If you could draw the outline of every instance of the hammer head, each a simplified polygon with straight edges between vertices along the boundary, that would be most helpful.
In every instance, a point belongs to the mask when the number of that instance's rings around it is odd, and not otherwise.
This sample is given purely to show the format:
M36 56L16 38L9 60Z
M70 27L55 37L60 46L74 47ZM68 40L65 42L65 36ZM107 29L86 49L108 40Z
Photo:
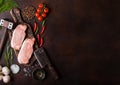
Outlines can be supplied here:
M7 27L5 28L12 29L13 27L13 23L3 19L1 19L0 22L0 26Z

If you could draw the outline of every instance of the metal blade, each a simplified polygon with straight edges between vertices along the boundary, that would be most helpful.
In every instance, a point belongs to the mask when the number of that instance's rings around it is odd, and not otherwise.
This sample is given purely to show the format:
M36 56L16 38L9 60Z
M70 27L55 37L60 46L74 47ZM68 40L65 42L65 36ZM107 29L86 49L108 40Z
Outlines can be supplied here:
M35 58L36 58L41 68L44 68L47 64L45 60L46 56L46 53L45 53L43 48L41 47L42 48L38 48L38 49L34 51Z

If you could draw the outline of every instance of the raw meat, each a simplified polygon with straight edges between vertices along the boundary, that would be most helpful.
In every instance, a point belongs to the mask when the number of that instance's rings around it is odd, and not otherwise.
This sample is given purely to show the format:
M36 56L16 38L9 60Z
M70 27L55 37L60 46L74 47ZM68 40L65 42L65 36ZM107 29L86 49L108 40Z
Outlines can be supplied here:
M31 58L33 51L33 47L35 39L33 38L29 39L25 39L19 52L18 57L18 62L21 64L27 64L28 63L30 58Z
M25 33L26 28L27 30L27 26L25 25L21 24L17 26L13 32L12 38L11 41L11 47L15 49L16 50L20 50L21 46L26 34Z

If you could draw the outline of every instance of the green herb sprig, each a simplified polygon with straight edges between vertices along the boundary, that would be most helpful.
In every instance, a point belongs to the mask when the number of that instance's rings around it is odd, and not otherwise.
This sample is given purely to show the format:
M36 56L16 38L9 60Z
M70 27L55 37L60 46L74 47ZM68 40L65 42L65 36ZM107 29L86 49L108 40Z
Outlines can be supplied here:
M18 6L16 2L13 0L0 0L0 13L3 12L7 11L14 7L17 7Z
M2 28L2 26L0 26L0 31Z
M10 41L8 41L6 46L7 46L5 51L4 52L4 60L6 64L7 67L8 65L8 67L12 64L13 58L13 50L10 45Z

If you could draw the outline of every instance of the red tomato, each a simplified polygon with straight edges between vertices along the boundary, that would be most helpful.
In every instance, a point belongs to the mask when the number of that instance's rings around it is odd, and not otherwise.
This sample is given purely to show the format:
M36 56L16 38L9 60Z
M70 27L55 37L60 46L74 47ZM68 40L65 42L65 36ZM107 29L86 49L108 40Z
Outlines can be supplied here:
M49 9L48 8L44 8L44 12L47 13L49 12Z
M40 8L43 8L44 4L43 6L43 3L41 3L37 6Z
M38 7L37 12L40 13L41 11L40 7L39 9Z
M35 13L35 16L38 17L40 16L39 13Z
M38 18L39 21L42 21L43 19L42 15L41 17L40 15Z
M47 15L46 13L42 13L41 15L44 19Z

